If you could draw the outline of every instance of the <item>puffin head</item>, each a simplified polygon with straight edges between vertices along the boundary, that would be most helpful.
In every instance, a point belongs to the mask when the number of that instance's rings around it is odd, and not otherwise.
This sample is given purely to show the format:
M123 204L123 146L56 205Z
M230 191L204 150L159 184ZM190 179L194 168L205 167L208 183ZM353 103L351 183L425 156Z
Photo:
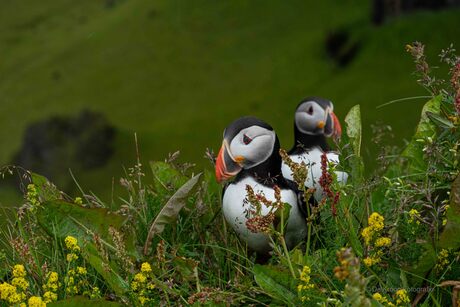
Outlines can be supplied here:
M243 169L251 169L267 161L272 155L274 151L279 149L275 148L279 143L276 134L271 126L264 122L254 117L243 117L234 121L224 130L222 147L219 152L216 163L216 176L218 183L226 180L238 174Z
M295 126L301 133L311 135L323 135L327 137L333 136L336 140L340 138L342 129L339 120L333 112L333 104L329 100L317 97L307 97L297 106L295 113Z

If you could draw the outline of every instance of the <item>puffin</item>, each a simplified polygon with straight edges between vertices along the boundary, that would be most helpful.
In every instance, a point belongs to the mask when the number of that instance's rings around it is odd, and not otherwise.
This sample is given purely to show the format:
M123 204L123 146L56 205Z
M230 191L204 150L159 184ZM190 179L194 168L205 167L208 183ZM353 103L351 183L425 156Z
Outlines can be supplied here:
M227 181L223 189L222 202L222 209L224 217L242 241L246 242L248 247L259 255L268 255L272 249L269 237L266 233L254 232L247 228L248 213L252 206L248 201L247 186L251 187L256 194L263 195L268 201L275 201L275 185L280 189L281 201L290 205L290 209L285 228L285 239L287 247L291 249L302 242L306 238L307 228L306 218L301 208L305 203L296 187L295 183L283 177L281 170L280 142L275 132L271 126L258 118L248 116L235 119L223 132L223 142L217 157L215 170L218 183ZM261 214L266 215L271 210L262 203ZM228 181L231 177L234 181Z
M305 183L306 188L315 188L314 197L317 202L321 201L325 195L323 195L323 190L320 185L319 181L322 175L321 164L321 157L325 152L328 162L337 165L339 162L339 157L337 153L331 150L326 139L332 137L335 139L339 139L342 131L340 123L333 111L333 103L329 100L318 97L307 97L300 102L295 110L294 121L294 144L292 148L288 153L293 162L299 163L303 162L307 165L308 173ZM283 162L282 167L282 173L285 178L292 180L293 176L291 169ZM346 184L348 176L347 172L335 171L339 183Z

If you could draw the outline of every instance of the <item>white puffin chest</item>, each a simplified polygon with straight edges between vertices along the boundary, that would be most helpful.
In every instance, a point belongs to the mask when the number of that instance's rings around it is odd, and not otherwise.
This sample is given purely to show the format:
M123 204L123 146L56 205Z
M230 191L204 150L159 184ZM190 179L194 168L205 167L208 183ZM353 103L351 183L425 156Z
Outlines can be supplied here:
M242 240L246 241L249 247L255 251L265 253L271 250L269 239L267 235L260 233L254 233L247 229L246 224L248 217L248 211L252 206L247 202L246 185L251 186L256 194L263 194L269 201L275 201L274 190L259 183L251 177L247 177L242 180L234 184L230 184L225 191L223 198L223 213L226 220L236 232ZM305 237L306 231L306 222L299 209L297 203L297 196L295 192L284 188L281 192L281 199L284 203L288 203L291 207L289 217L287 222L285 239L289 247L293 247ZM267 207L262 205L261 213L265 215L271 210Z
M298 155L291 155L290 157L293 162L298 163L304 162L308 169L307 178L304 185L309 188L314 187L316 190L314 194L315 199L319 201L323 198L323 191L319 183L319 179L320 179L322 175L321 164L321 156L323 155L323 151L320 148L316 147L309 151ZM326 155L329 163L338 164L339 162L339 157L336 153L332 152L327 152ZM288 179L293 180L292 172L288 166L283 162L282 167L282 173L284 177ZM335 171L338 181L346 185L348 174L344 172L339 171Z

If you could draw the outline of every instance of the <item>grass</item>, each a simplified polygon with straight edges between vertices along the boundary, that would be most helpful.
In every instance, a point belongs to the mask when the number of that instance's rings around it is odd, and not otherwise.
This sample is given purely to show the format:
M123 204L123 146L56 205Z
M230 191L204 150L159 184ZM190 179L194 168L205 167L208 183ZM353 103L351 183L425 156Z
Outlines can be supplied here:
M212 172L195 173L193 168L174 159L142 165L138 155L134 166L127 168L120 184L123 190L116 199L106 202L87 192L88 182L80 182L82 196L75 198L62 192L45 178L33 173L21 171L26 184L25 202L0 233L1 260L0 273L0 306L11 304L44 300L52 306L75 306L87 304L120 306L179 305L261 305L310 306L314 304L340 306L408 306L412 304L444 306L456 297L460 268L460 243L457 230L460 226L460 182L458 153L460 125L460 65L458 56L450 66L449 81L442 84L442 88L431 93L433 98L424 105L416 133L402 151L379 141L377 145L386 157L380 161L374 177L366 178L360 153L362 124L360 106L352 107L346 117L345 134L338 148L342 158L340 168L350 174L347 184L338 184L334 179L333 170L323 170L321 186L328 193L308 214L309 231L304 243L288 251L283 238L284 204L279 200L269 204L252 189L247 188L247 200L254 208L250 211L252 223L266 219L274 220L272 215L263 216L257 209L261 202L280 213L280 227L257 228L269 236L273 244L273 253L263 266L227 226L221 213L221 186L216 183ZM426 69L423 45L414 44L408 47L415 60L422 85L428 87L431 76ZM294 165L299 188L308 199L311 192L304 184L306 172Z
M283 146L289 148L292 143L292 112L299 100L306 95L319 95L333 99L340 119L352 105L360 103L366 115L363 119L365 130L364 137L368 160L375 156L368 133L370 124L381 121L392 125L398 137L397 145L412 134L412 128L417 119L417 111L423 100L400 103L376 110L376 106L401 97L425 95L408 74L412 70L410 60L402 51L405 44L419 39L428 45L428 54L432 56L451 43L458 45L458 11L422 12L389 21L378 29L369 24L369 2L355 1L341 4L330 1L320 3L300 1L286 3L257 1L224 3L209 1L188 2L184 1L118 1L113 8L106 8L103 1L58 2L10 1L2 7L0 19L4 31L0 33L0 51L7 60L0 63L0 120L2 124L0 131L0 162L6 163L19 148L22 134L29 123L45 118L52 114L72 114L86 107L103 112L122 133L115 156L106 168L76 176L107 198L112 192L106 188L112 177L122 176L121 161L129 161L133 151L133 133L137 131L141 145L141 155L146 161L160 159L180 148L185 161L195 161L200 167L207 164L202 158L206 146L218 150L222 128L236 117L246 114L256 115L273 124L279 135ZM362 49L350 66L344 69L337 68L325 55L323 44L327 33L340 28L348 28L353 38L361 42ZM433 26L440 35L433 35Z

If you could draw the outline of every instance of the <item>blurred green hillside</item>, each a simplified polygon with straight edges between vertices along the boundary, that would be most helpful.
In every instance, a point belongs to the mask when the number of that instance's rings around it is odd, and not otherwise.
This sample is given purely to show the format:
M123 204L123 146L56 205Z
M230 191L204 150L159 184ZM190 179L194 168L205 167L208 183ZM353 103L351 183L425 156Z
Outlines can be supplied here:
M460 11L419 12L389 20L379 28L370 24L370 1L136 1L5 0L0 11L0 164L7 164L19 149L24 131L29 124L56 114L74 114L85 108L102 112L118 130L116 153L105 168L91 172L75 174L84 189L91 188L106 198L110 197L113 176L116 184L125 167L135 160L134 131L138 134L143 161L163 159L169 152L181 150L182 160L209 166L203 157L206 146L218 151L224 127L237 116L251 114L263 118L275 127L285 148L292 146L292 114L299 100L306 96L317 95L329 98L334 102L339 119L343 117L352 105L361 104L364 123L365 150L372 161L377 150L370 143L370 124L380 121L392 125L399 144L412 134L422 104L428 99L412 100L376 109L377 105L396 99L426 94L411 75L413 64L404 50L405 44L418 40L424 42L432 59L451 42L460 49ZM326 56L324 43L328 34L341 29L348 31L351 41L359 43L360 51L348 66L341 68Z

